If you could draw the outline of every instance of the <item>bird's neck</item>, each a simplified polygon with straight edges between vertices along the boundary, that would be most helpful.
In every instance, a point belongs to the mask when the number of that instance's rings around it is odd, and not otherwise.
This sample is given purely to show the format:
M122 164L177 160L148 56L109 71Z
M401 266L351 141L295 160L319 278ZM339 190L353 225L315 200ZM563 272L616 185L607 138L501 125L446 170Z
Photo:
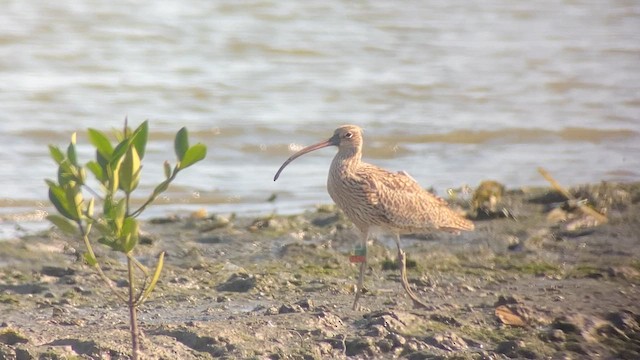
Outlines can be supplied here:
M362 153L359 148L348 148L346 149L340 149L336 155L333 161L333 166L337 167L343 171L348 171L351 169L355 169L361 162Z

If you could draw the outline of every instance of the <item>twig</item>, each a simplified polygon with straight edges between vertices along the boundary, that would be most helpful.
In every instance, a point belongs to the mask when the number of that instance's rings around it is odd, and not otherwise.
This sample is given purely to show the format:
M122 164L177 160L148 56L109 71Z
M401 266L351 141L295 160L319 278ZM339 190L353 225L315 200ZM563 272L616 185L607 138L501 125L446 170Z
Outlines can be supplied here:
M551 185L554 189L560 193L569 200L576 200L574 196L567 190L563 187L543 168L539 166L538 171ZM606 216L595 210L582 202L577 202L578 209L587 215L594 217L599 223L605 223L609 220Z

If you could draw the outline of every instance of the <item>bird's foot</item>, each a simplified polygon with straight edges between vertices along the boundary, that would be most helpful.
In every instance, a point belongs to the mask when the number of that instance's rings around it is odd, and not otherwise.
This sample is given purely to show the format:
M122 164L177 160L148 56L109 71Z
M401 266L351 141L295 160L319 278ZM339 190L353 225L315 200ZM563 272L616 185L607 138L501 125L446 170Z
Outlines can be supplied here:
M398 255L398 259L401 277L401 283L405 291L412 301L414 308L420 308L429 309L430 307L425 303L421 301L411 288L407 278L406 265L406 255L404 251L399 248Z

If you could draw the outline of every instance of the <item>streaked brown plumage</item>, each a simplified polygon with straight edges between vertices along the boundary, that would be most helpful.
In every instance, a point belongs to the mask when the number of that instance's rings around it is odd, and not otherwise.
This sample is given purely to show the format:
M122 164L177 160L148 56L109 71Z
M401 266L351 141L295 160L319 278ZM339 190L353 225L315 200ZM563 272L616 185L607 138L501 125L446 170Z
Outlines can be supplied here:
M361 127L353 125L345 125L336 129L332 137L326 141L306 147L293 155L282 165L274 177L274 182L278 178L281 172L291 161L304 154L328 146L338 146L339 150L332 162L329 172L327 186L329 194L337 205L363 234L362 240L365 249L371 228L378 227L395 233L400 259L404 259L404 254L400 248L399 233L420 233L436 230L455 232L474 229L473 223L459 215L448 207L447 202L422 188L414 179L404 172L391 172L361 161L363 140ZM362 288L365 266L362 262L354 307L357 308L357 304ZM418 302L405 280L407 275L403 273L403 285L413 300Z

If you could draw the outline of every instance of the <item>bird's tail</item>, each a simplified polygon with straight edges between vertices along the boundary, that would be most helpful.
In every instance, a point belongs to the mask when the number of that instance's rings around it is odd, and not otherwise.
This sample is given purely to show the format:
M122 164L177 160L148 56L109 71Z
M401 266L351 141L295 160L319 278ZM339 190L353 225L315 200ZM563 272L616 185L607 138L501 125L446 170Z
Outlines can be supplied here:
M471 231L475 229L475 226L473 222L463 217L456 214L456 216L449 217L447 223L439 227L440 230L446 231L454 233L458 233L461 231Z

